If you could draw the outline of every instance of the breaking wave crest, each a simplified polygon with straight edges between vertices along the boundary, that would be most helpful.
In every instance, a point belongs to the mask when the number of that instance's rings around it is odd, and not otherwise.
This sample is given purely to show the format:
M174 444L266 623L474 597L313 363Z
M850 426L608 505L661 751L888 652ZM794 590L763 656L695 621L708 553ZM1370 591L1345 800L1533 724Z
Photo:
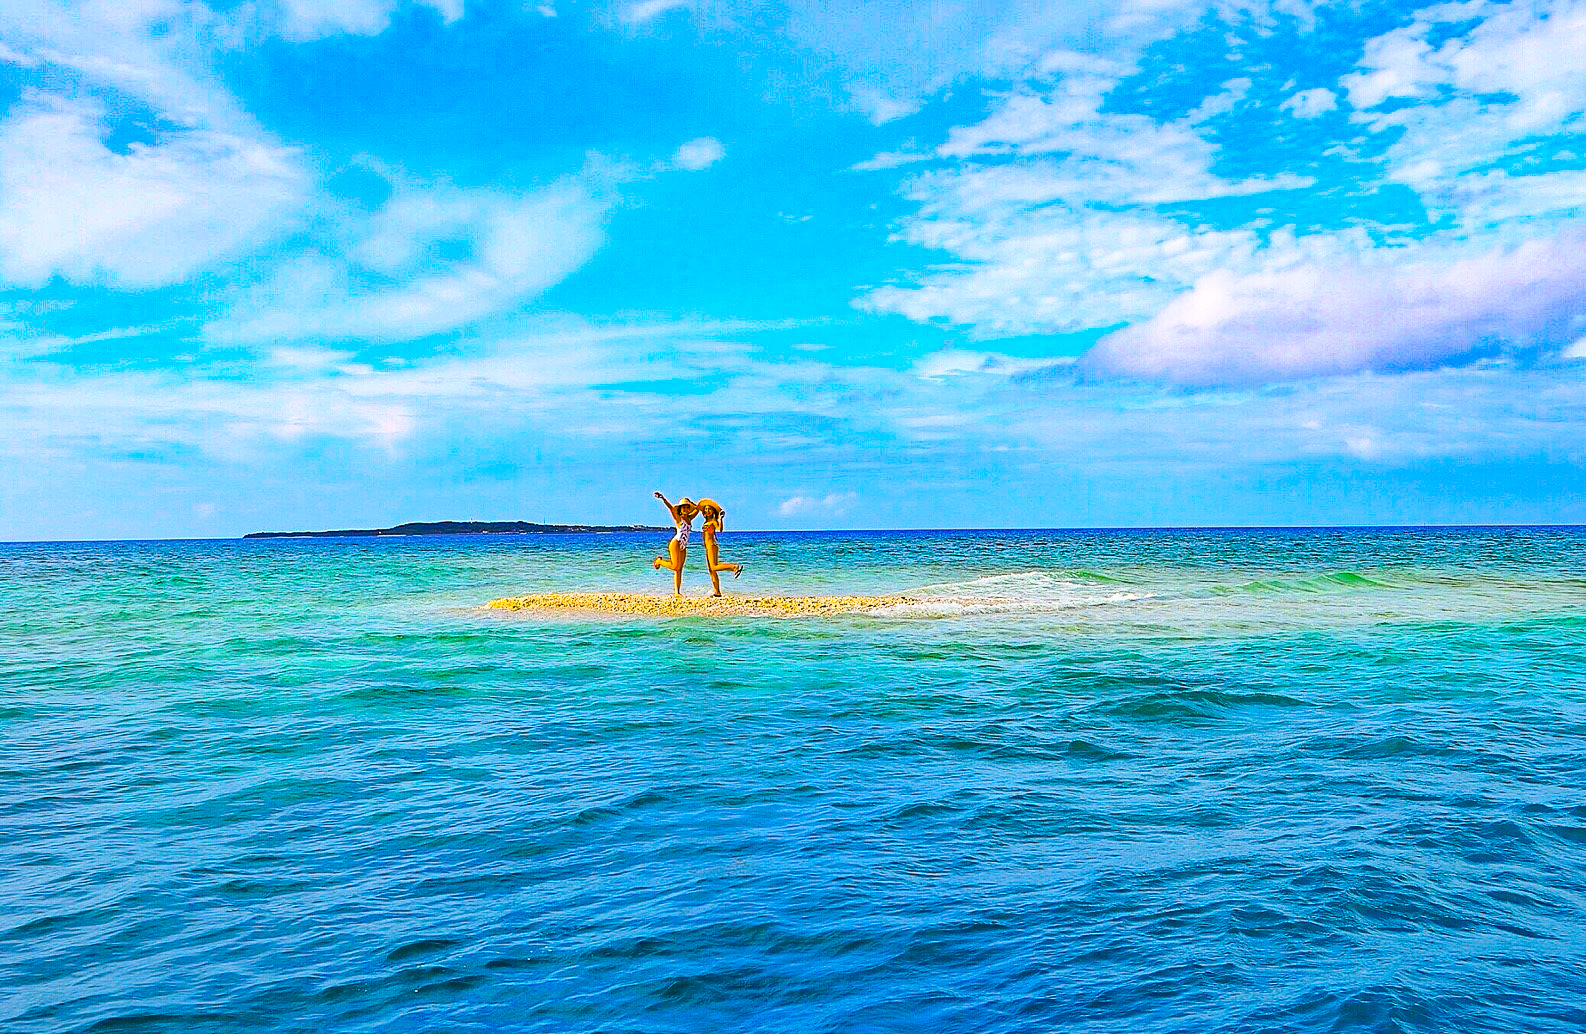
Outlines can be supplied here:
M875 612L894 616L937 617L1007 613L1045 613L1128 603L1153 598L1157 593L1116 587L1127 583L1117 578L1086 572L1052 572L1028 571L925 586L910 594L921 597L920 601L880 608Z

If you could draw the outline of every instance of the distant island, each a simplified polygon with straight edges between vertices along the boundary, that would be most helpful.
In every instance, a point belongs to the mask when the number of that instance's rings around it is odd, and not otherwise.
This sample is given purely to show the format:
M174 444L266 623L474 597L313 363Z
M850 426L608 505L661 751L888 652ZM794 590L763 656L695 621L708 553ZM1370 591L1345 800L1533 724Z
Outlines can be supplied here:
M384 529L349 529L322 531L258 532L243 535L245 539L371 537L473 534L553 534L641 532L671 532L671 527L632 525L613 526L542 524L519 521L490 522L478 521L442 521L438 522L411 522Z

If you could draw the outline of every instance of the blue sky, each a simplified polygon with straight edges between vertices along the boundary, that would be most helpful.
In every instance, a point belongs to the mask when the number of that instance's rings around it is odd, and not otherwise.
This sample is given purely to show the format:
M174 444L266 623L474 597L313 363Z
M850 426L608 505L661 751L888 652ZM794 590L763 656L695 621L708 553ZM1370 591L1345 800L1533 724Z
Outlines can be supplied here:
M263 529L385 525L411 519L658 520L651 490L722 498L742 528L1586 521L1586 1L1443 4L912 2L328 0L10 0L0 8L0 539L233 535Z

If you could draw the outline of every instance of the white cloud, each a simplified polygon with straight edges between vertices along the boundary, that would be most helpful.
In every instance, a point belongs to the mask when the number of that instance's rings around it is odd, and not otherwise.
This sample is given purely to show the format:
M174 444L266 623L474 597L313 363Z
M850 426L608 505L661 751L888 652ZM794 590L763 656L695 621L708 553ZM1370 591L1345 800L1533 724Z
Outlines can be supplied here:
M211 12L202 4L184 4L179 0L144 0L140 2L92 2L66 4L53 0L9 0L0 6L0 35L28 67L55 66L143 101L166 118L185 128L203 128L252 136L259 130L211 73L194 65L191 52L202 49L197 40L204 35Z
M276 233L305 200L310 185L294 151L227 132L202 129L172 129L161 132L151 143L132 143L123 154L109 149L103 110L87 101L72 102L33 94L0 127L0 276L13 285L41 286L56 274L76 283L102 283L120 287L149 287L173 283L255 247Z
M986 375L1006 377L1072 364L1073 360L1067 357L1032 359L1015 357L997 353L950 349L926 355L914 364L913 371L920 378L939 379L970 375Z
M316 346L281 346L269 350L267 356L268 364L285 370L317 373L345 367L355 357L352 352L328 349Z
M271 33L300 41L338 32L381 32L404 0L279 0L239 5L220 11L181 0L93 0L11 0L0 6L0 32L8 64L64 70L100 90L107 88L150 107L157 130L124 148L111 146L112 129L104 108L75 90L69 95L31 91L0 125L0 279L34 287L57 275L74 282L140 288L175 283L240 257L299 224L316 204L314 185L297 151L275 142L238 104L209 66L218 49ZM451 22L463 15L463 0L416 0Z
M642 26L664 15L669 11L690 7L690 0L640 0L623 7L619 13L620 21L631 27Z
M1085 357L1084 368L1112 374L1203 384L1252 382L1359 372L1433 368L1510 348L1553 348L1586 332L1586 235L1576 232L1472 257L1384 252L1348 266L1310 262L1286 269L1251 273L1213 272L1146 322L1113 333Z
M1202 103L1185 116L1184 122L1189 125L1198 125L1212 120L1232 112L1238 105L1246 99L1253 84L1252 80L1246 77L1239 77L1223 83L1222 91L1207 97Z
M1344 76L1339 84L1349 93L1350 104L1359 109L1368 109L1393 98L1418 97L1426 93L1433 77L1426 61L1431 49L1423 38L1426 27L1419 23L1415 26L1395 30L1367 42L1361 64L1364 70Z
M907 242L947 252L958 261L904 283L873 289L858 300L862 308L900 313L911 319L972 326L981 336L1082 330L1150 315L1193 281L1226 264L1250 266L1260 237L1249 229L1215 229L1155 212L1156 205L1304 187L1312 180L1288 174L1230 180L1211 172L1218 150L1201 135L1203 124L1240 101L1252 88L1249 79L1233 80L1186 118L1162 123L1143 115L1104 112L1106 98L1129 67L1106 59L1062 52L1049 62L1063 76L1055 84L1018 87L981 123L952 129L937 155L958 164L916 177L907 189L921 210L904 222L898 236Z
M242 10L257 19L267 28L294 42L306 42L338 34L376 35L388 29L393 14L406 4L408 0L276 0ZM429 8L437 12L449 24L464 15L464 0L413 0L412 6Z
M902 236L909 242L950 252L962 262L917 278L913 285L876 288L858 300L862 308L896 312L918 322L939 321L973 327L981 336L1074 332L1152 315L1180 290L1214 270L1229 265L1250 266L1260 241L1251 231L1214 231L1147 214L1026 205L1013 200L981 198L970 177L953 175L943 193L906 225Z
M889 96L876 90L861 88L854 92L852 98L855 106L864 113L873 125L880 125L917 113L923 106L923 102L915 98L902 99Z
M780 517L829 516L844 516L858 500L858 494L854 492L845 492L820 496L799 494L786 499L777 506L775 513Z
M85 344L134 339L155 334L170 328L162 325L115 327L101 331L78 335L37 334L30 331L26 323L12 320L7 316L0 316L0 358L39 357Z
M23 68L34 68L40 63L39 59L31 55L15 50L0 41L0 62Z
M932 152L915 150L909 147L896 151L879 153L869 159L856 163L849 167L850 171L879 171L931 160L935 157Z
M1392 179L1416 189L1433 212L1453 214L1469 227L1479 228L1497 219L1553 220L1582 206L1562 203L1556 192L1537 175L1485 170L1509 156L1514 146L1550 136L1586 131L1586 29L1586 3L1581 0L1521 0L1507 5L1476 2L1426 8L1411 25L1369 41L1359 71L1341 80L1358 112L1356 117L1378 132L1403 130L1386 154ZM1435 47L1428 41L1449 25L1466 30ZM1541 204L1535 211L1524 210L1530 200Z
M1019 78L1054 50L1067 48L1129 59L1147 43L1193 23L1210 7L1210 0L1122 0L1104 5L1052 3L1048 0L968 0L947 4L923 4L915 0L790 0L777 8L783 18L779 28L794 44L833 60L856 106L878 124L915 111L925 98L970 76L991 79ZM728 30L740 31L743 23L767 17L764 4L730 2L701 6L700 13Z
M1297 119L1312 119L1337 108L1337 96L1330 90L1323 88L1316 88L1295 93L1280 105L1280 110L1290 111Z
M370 367L310 355L288 368L268 349L253 366L230 355L167 371L117 368L71 372L50 363L0 364L0 463L22 471L133 471L155 479L163 468L141 457L179 456L166 470L203 470L211 463L231 463L234 480L305 484L374 483L387 474L428 498L453 498L464 466L481 456L507 458L548 474L575 462L619 469L665 461L681 445L706 448L740 485L728 498L749 498L790 469L830 479L819 489L789 485L766 505L790 504L789 522L834 523L841 509L898 522L923 483L950 496L984 484L1072 483L1077 494L1168 475L1189 486L1270 478L1274 464L1314 461L1386 468L1443 456L1478 461L1545 455L1555 462L1586 462L1586 379L1567 361L1516 367L1487 364L1386 377L1364 374L1298 382L1279 389L1185 391L1171 386L1097 381L1056 367L1037 379L966 373L925 379L912 371L834 363L769 361L734 339L742 327L702 325L595 327L573 325L517 339L468 341L453 355ZM693 381L697 393L618 387L627 381ZM213 499L238 514L239 488L217 497L205 486L188 501ZM1147 493L1125 505L1161 505L1164 495ZM867 483L863 505L840 488Z
M1586 337L1583 337L1565 348L1561 353L1561 357L1565 359L1586 359Z
M972 126L953 128L938 154L951 158L1060 155L1038 164L999 165L962 173L987 182L1017 181L1025 202L1061 200L1071 203L1145 204L1235 196L1310 185L1310 179L1287 175L1230 181L1210 172L1217 149L1200 134L1198 112L1177 121L1161 123L1145 115L1102 113L1106 97L1124 70L1115 68L1108 74L1069 75L1044 94L1025 88L1011 94L990 117ZM1230 82L1226 96L1242 96L1250 81Z
M676 167L686 170L697 171L708 167L723 159L726 154L726 149L720 141L712 137L701 137L688 141L679 147L673 157L673 162Z
M588 260L602 240L602 221L609 205L588 182L574 179L521 199L490 192L409 188L396 194L377 214L357 225L325 255L289 257L266 284L243 291L229 313L205 326L206 335L217 341L241 342L360 338L389 341L410 339L458 328L519 303L553 286Z
M0 365L0 420L36 448L75 448L85 439L118 449L131 442L200 452L255 463L276 447L329 437L388 451L407 447L447 424L503 430L531 425L563 437L625 441L679 440L708 434L702 423L723 413L775 415L787 409L786 391L807 411L840 412L849 401L818 402L828 368L813 363L757 363L730 335L767 325L687 323L599 327L570 323L552 332L471 343L464 354L402 363L358 364L349 352L314 346L273 346L246 362L231 358L176 369L62 373L53 364ZM638 380L673 381L681 379L708 381L716 390L689 400L652 392L610 390L601 386ZM7 450L7 439L0 436L0 456Z

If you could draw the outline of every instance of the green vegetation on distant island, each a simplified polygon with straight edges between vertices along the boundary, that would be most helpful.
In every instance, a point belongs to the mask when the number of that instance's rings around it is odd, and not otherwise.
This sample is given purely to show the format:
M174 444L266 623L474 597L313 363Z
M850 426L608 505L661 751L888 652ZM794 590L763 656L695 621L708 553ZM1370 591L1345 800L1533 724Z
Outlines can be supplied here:
M489 522L479 521L442 521L438 522L411 522L384 529L352 529L321 531L272 532L258 532L247 534L243 538L363 537L474 534L547 534L637 532L669 532L674 529L655 526L627 525L614 526L541 524L518 521Z

